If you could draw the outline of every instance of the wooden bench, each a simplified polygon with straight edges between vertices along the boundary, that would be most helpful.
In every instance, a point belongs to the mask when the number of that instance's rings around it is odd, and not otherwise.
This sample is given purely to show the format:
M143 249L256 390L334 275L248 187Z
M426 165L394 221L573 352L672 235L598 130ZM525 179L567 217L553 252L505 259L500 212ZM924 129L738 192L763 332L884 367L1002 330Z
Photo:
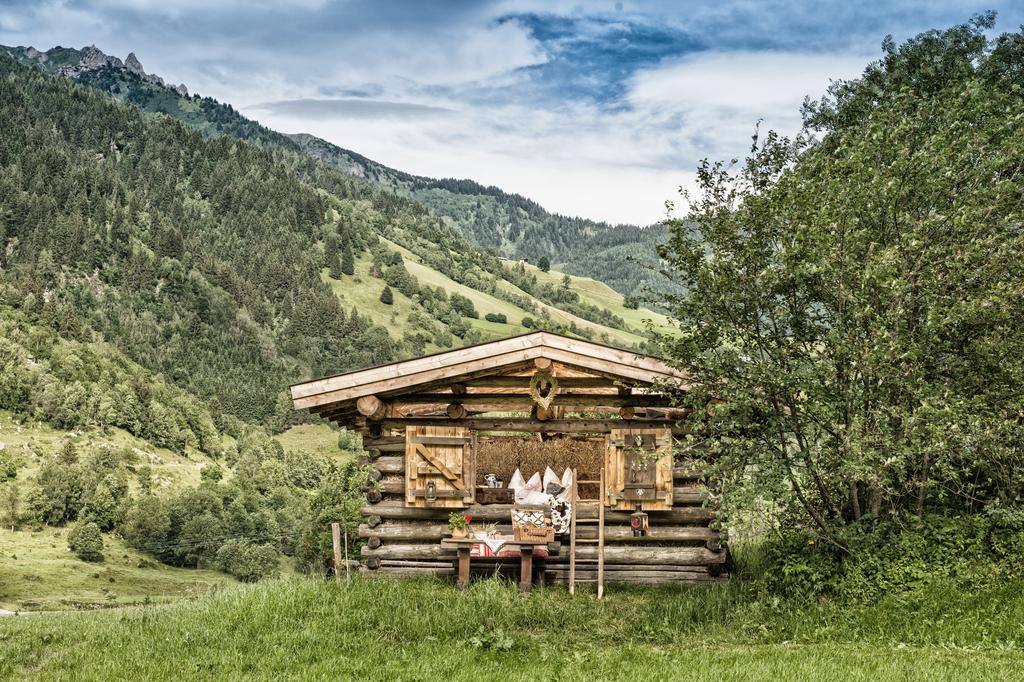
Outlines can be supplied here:
M508 542L501 545L500 550L518 548L520 553L520 593L529 593L532 586L533 556L535 547L545 547L549 544L547 540L527 541L515 541L510 537ZM443 538L441 542L441 546L448 549L455 548L457 552L457 566L458 586L460 590L465 590L469 582L471 554L472 545L483 544L481 540L472 538Z

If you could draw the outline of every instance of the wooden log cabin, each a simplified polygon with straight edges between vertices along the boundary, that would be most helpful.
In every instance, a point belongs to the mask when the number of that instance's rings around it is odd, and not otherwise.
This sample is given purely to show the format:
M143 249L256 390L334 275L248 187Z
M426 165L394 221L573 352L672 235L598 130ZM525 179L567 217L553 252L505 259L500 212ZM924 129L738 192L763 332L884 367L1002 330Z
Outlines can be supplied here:
M305 409L362 433L370 470L359 533L364 540L362 570L374 575L454 575L456 550L440 542L449 535L448 516L454 510L471 515L473 524L496 524L499 531L509 532L512 490L493 487L493 478L506 484L517 467L525 477L549 467L560 476L567 467L576 471L573 537L556 536L546 560L536 562L541 582L596 580L648 584L711 582L725 577L727 556L714 510L707 505L695 454L682 446L687 410L675 405L686 388L686 375L657 358L543 331L301 383L290 388L295 409ZM474 561L477 571L516 570L516 563L492 559ZM646 533L633 529L639 516L649 525Z

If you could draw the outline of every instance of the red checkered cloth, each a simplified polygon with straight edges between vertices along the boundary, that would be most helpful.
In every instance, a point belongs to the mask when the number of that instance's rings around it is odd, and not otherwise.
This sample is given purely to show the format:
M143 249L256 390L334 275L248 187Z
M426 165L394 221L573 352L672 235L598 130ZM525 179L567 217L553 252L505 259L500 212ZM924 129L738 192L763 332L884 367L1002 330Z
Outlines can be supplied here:
M472 544L470 552L470 557L485 557L508 558L519 557L521 554L518 546L512 548L505 545L500 546L496 551L483 542ZM536 557L548 557L549 553L548 548L543 545L537 545L533 547L533 555Z

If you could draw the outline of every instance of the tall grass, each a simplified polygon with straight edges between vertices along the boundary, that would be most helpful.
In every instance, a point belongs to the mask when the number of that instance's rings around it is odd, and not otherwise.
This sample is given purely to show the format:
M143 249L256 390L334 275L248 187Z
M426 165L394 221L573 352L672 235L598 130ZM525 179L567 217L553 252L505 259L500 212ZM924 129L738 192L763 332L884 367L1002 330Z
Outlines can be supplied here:
M39 615L0 622L0 676L155 679L177 678L552 679L617 679L914 678L1007 679L1024 670L1021 648L1024 605L1022 582L957 594L936 587L859 608L823 602L799 604L758 597L740 581L712 588L646 589L612 586L603 602L585 594L571 597L561 588L539 589L523 598L512 584L496 579L476 582L463 594L449 584L431 580L400 581L356 580L346 586L295 578L223 590L189 603L98 613Z

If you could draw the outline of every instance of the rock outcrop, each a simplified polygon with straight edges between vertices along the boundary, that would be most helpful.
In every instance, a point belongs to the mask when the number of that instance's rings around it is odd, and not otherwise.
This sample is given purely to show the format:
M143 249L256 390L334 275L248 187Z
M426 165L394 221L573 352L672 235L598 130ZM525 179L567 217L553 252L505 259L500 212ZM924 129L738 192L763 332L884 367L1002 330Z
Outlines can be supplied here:
M82 49L80 58L77 64L62 66L56 69L56 73L69 78L76 79L86 73L106 68L126 71L149 83L170 89L182 97L189 97L189 91L183 83L176 86L166 84L163 78L155 74L147 74L142 64L134 52L130 52L123 63L119 58L105 54L94 45ZM48 54L29 47L22 52L26 57L43 62L47 61Z
M127 57L124 63L124 68L130 72L140 76L145 76L146 74L141 63L133 51Z

